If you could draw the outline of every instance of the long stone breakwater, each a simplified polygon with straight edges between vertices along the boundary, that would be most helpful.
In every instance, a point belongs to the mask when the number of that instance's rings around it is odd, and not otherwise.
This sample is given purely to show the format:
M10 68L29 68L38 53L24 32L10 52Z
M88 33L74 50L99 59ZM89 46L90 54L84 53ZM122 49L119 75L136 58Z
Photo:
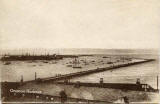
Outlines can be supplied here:
M78 77L91 74L105 71L115 70L122 67L127 67L133 65L135 65L147 62L154 61L154 59L146 59L144 60L137 61L135 62L125 63L117 65L112 65L108 67L102 68L98 68L90 70L77 72L68 74L61 75L53 77L43 78L37 78L36 80L28 81L25 82L31 82L35 81L40 82L47 82L54 81L63 80L70 79L76 77Z

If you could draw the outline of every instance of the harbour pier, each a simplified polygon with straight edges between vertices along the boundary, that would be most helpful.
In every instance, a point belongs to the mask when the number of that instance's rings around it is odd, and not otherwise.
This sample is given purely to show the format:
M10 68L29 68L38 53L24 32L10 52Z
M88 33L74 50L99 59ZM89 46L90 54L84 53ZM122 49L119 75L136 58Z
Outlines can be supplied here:
M118 89L126 91L138 91L147 92L151 92L158 93L159 91L158 87L157 89L155 89L149 85L148 84L136 83L138 82L134 83L105 83L101 82L101 81L100 79L100 83L86 83L78 81L76 82L71 82L67 81L63 82L56 82L56 84L69 85L76 86L74 87L80 88L81 86L86 87L92 87L103 88Z
M61 97L59 96L51 95L54 93L50 92L52 93L33 94L23 93L15 93L9 92L11 88L12 89L19 89L24 90L25 86L30 85L28 88L34 89L34 87L30 87L35 84L35 88L39 88L37 89L40 90L42 89L37 87L38 86L52 84L52 86L56 85L57 86L65 86L65 88L70 88L72 85L72 88L77 87L75 88L77 91L81 89L81 88L76 88L83 86L82 88L94 89L99 89L110 90L114 89L115 90L119 90L119 89L125 92L129 90L136 93L139 91L142 93L155 92L157 93L159 91L157 87L157 89L153 89L150 85L146 84L142 84L138 82L134 84L128 83L104 83L102 78L99 83L88 83L76 82L72 82L66 81L72 78L79 77L95 73L106 71L115 70L122 67L127 67L133 65L141 64L142 63L154 61L153 59L144 59L146 60L134 61L136 62L125 63L117 65L112 65L108 67L102 68L98 68L90 70L73 73L46 78L38 78L36 71L35 74L35 79L30 81L25 81L23 80L23 76L21 76L21 80L19 84L19 82L13 83L6 82L2 83L2 90L3 88L2 96L8 99L3 100L5 101L10 101L10 99L13 99L19 101L22 99L23 102L25 98L26 100L31 99L34 101L57 102L61 101ZM68 97L67 100L67 102L82 102L97 103L101 102L102 103L110 103L104 100L99 99L93 100L89 99L75 98ZM158 77L156 78L158 79ZM156 81L158 82L158 80ZM12 86L13 85L15 86Z
M31 82L35 81L40 83L45 82L52 82L62 80L71 79L77 77L81 77L82 76L91 74L105 71L115 70L122 67L127 67L133 65L135 65L147 62L154 61L154 59L146 59L144 60L134 62L126 63L125 63L117 65L112 65L108 67L102 68L98 68L90 70L83 71L72 73L61 75L53 77L43 78L37 78L36 80L26 81L27 82Z

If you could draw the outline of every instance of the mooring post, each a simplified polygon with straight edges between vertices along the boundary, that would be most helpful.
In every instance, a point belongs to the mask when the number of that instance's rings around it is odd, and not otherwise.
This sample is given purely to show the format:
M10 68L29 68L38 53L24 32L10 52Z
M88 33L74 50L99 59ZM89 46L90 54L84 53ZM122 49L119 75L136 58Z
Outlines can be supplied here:
M23 75L21 75L21 83L23 83Z
M139 86L140 82L140 78L137 78L137 80L136 84L138 84Z
M158 79L159 77L157 75L157 90L159 90L158 86L159 87L158 85L160 83L158 81L160 80Z
M21 75L20 85L24 84L23 83L23 75Z
M103 78L100 78L100 84L103 84Z
M37 78L37 73L35 71L35 81Z

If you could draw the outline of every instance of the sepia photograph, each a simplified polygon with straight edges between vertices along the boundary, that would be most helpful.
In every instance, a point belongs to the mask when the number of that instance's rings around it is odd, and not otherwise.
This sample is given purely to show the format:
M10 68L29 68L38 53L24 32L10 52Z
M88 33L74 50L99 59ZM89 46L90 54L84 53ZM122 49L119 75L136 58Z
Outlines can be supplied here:
M71 104L160 104L160 95L159 91L160 87L160 66L159 62L160 56L160 0L12 0L0 0L0 87L0 103L3 104Z

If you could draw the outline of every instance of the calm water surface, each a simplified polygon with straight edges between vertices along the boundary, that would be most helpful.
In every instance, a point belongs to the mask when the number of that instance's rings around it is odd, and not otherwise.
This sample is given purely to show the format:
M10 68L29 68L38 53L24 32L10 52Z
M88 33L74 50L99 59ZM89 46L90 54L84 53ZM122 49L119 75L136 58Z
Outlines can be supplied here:
M102 73L97 73L86 76L81 77L72 79L71 81L92 82L99 82L99 78L104 78L104 82L126 83L135 83L137 78L140 78L142 83L147 83L156 88L156 76L158 75L159 65L158 55L146 54L137 54L135 51L134 53L129 51L128 53L124 54L123 51L118 51L118 53L114 52L105 54L107 52L103 51L95 55L91 56L84 56L79 58L81 69L74 69L70 67L66 67L74 60L71 58L67 58L55 62L55 60L51 61L48 61L48 63L44 63L43 61L39 61L39 60L33 62L29 61L12 61L10 65L6 65L5 66L3 62L0 62L1 76L2 77L0 77L2 81L20 81L21 75L23 75L24 81L31 80L33 80L35 72L36 72L38 77L41 78L54 76L57 74L64 74L76 72L80 71L93 69L99 67L106 67L110 65L106 63L109 61L113 62L120 58L121 57L142 58L151 58L156 59L156 61L144 63L142 64L131 66L118 69L119 70L100 72ZM86 61L89 65L84 65L84 60L86 60ZM96 53L96 51L90 51L87 53ZM103 56L106 56L110 58L103 58ZM81 53L76 53L79 54Z

